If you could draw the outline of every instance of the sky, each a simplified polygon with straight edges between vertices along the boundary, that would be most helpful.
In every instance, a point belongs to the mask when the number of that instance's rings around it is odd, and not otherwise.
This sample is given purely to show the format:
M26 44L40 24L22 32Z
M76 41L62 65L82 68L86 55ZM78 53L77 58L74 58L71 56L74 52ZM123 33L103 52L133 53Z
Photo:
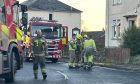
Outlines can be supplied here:
M104 27L105 29L105 12L106 4L105 6L106 0L60 0L58 1L62 1L62 2L74 7L75 8L79 9L79 10L83 11L82 14L81 20L82 20L81 22L82 30L87 31L101 31ZM26 0L19 0L20 3Z

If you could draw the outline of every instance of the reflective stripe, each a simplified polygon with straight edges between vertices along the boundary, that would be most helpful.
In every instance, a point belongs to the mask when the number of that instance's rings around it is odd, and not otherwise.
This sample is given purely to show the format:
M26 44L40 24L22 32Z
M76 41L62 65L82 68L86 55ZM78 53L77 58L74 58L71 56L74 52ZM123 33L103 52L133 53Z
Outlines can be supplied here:
M22 40L22 32L18 26L16 29L16 36L17 40Z
M9 31L6 25L2 25L2 29L1 27L3 33L5 33L8 37L9 35Z
M34 70L34 74L38 74L38 69L36 70Z
M68 65L70 66L74 66L72 65L74 64L69 62Z
M12 42L17 42L17 39L10 39L10 42L14 41Z
M41 69L42 74L43 73L46 73L46 68L45 67Z
M92 64L93 60L93 56L92 55L88 57L88 62L91 62Z
M92 55L90 56L84 56L84 62L93 62L93 58L94 59Z

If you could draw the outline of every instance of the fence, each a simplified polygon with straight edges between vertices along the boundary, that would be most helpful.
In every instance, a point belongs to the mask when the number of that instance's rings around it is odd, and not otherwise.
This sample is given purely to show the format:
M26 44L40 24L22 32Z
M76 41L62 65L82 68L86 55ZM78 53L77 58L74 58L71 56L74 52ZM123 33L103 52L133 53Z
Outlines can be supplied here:
M106 48L105 51L106 62L116 63L117 64L128 63L129 62L130 54L130 49L126 48Z

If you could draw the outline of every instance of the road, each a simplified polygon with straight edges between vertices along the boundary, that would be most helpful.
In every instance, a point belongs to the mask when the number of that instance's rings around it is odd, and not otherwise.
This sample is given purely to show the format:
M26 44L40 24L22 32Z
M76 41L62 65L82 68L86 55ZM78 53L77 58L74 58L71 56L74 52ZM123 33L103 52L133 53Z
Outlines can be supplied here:
M23 69L19 71L18 72L16 75L16 79L14 83L4 83L4 80L2 79L0 79L0 84L140 84L140 73L136 73L127 71L120 70L108 68L96 66L94 66L92 71L85 71L81 69L75 69L69 70L66 63L55 63L57 64L50 63L46 63L48 76L47 80L42 80L41 72L39 72L39 79L35 80L33 77L32 68L32 63L25 63Z

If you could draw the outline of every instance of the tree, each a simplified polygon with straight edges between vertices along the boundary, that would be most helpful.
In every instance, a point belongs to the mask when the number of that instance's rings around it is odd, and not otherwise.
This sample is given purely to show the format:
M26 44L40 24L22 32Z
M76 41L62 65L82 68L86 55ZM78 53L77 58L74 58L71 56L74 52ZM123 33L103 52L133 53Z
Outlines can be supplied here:
M125 48L130 48L131 52L131 55L134 56L140 54L140 28L135 27L137 26L132 26L134 27L128 28L127 31L126 29L122 35L122 41L123 39L122 47Z

